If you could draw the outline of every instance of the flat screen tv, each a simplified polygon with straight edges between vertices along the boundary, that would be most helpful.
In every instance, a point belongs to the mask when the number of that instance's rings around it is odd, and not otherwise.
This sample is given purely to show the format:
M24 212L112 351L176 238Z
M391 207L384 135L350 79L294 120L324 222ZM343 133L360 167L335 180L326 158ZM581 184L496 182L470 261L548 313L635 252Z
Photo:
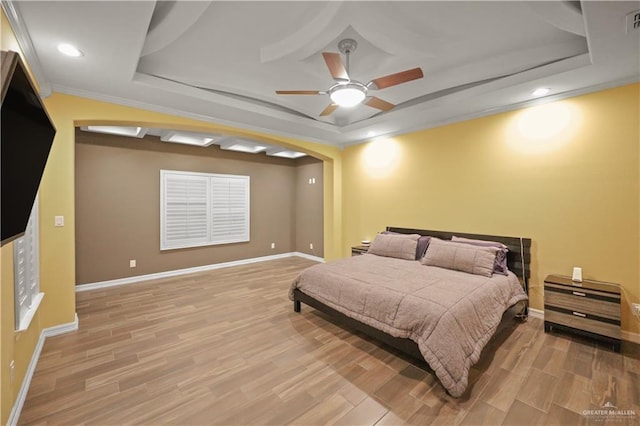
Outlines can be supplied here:
M26 227L53 141L56 131L18 54L14 52L1 51L1 84L0 88L1 100L0 135L0 222L1 246L24 234Z

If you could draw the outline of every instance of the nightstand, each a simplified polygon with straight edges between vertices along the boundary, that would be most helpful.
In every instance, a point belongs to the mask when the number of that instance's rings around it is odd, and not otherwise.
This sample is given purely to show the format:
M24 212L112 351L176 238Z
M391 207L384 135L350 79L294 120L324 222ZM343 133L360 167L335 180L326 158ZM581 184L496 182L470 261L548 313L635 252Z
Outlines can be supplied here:
M351 255L354 256L365 254L369 250L369 246L364 246L360 245L358 246L353 246L351 249Z
M573 282L570 277L550 275L544 280L544 320L545 332L549 332L555 328L576 333L611 344L615 352L620 352L621 336L621 294L619 285L615 284L590 280L584 280L580 282Z

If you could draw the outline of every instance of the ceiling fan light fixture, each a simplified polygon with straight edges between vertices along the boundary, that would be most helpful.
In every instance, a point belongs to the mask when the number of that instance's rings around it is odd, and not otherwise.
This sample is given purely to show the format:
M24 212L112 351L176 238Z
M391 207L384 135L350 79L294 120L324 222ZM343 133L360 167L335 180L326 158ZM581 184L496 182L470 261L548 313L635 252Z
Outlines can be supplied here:
M365 88L358 85L349 83L347 84L336 86L335 89L331 90L330 95L331 100L336 104L342 107L352 107L361 103L366 97Z

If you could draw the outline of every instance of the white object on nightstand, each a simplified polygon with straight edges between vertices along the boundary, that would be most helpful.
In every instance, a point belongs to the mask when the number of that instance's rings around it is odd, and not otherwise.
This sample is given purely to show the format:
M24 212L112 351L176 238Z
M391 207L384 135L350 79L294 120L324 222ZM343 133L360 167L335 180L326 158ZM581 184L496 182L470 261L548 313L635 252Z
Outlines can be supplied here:
M580 267L575 267L573 268L572 281L577 282L582 282L582 268Z

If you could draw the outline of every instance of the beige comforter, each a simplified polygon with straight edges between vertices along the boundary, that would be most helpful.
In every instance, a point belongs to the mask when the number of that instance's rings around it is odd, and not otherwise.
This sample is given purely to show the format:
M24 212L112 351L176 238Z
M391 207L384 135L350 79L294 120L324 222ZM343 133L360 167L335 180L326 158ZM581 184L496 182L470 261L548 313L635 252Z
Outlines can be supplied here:
M494 274L492 278L424 265L417 262L366 254L311 267L301 273L293 282L289 296L293 301L293 289L297 288L304 293L352 318L383 331L395 337L409 338L417 343L422 354L449 393L455 397L461 396L467 387L469 368L477 362L483 348L493 335L505 310L514 304L527 298L517 278L512 273L508 276Z

